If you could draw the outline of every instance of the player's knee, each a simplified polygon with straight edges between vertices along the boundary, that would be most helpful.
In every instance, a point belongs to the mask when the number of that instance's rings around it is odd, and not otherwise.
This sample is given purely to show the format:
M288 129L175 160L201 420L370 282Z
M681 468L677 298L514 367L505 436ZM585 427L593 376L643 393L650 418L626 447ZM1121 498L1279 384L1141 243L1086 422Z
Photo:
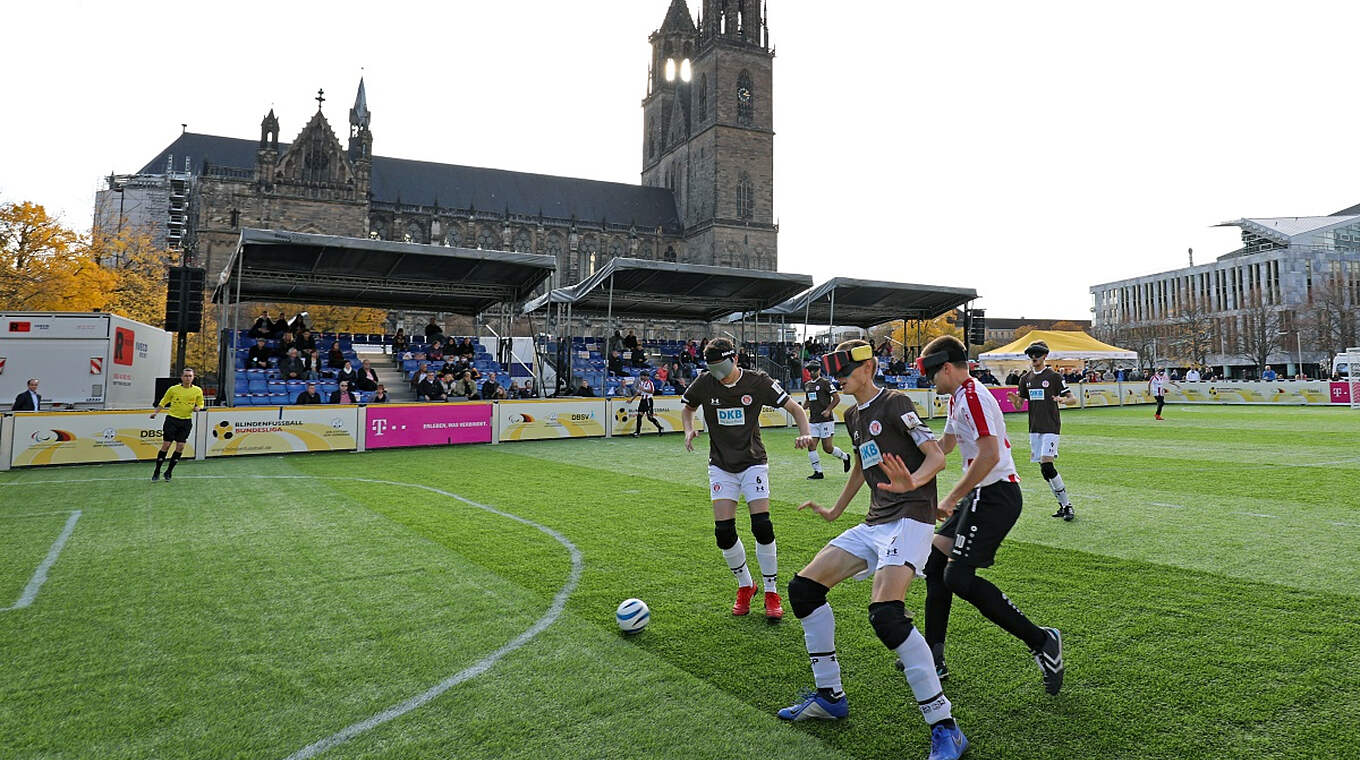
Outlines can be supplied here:
M1045 480L1051 480L1058 476L1058 472L1052 461L1041 462L1040 466L1041 474Z
M976 568L956 562L949 562L944 572L943 577L946 586L953 594L966 599L972 588Z
M834 447L830 439L823 439L822 444L822 448L824 452L830 454L834 452Z
M948 556L937 548L932 546L929 556L922 573L925 578L929 581L943 581L943 575L948 563Z
M912 619L906 615L904 601L891 601L887 602L874 602L869 605L869 619L877 635L889 650L895 650L909 637L912 630Z
M826 596L829 589L822 584L797 574L795 574L788 586L788 594L793 611L796 617L801 619L806 617L826 603Z
M725 550L732 548L737 543L738 538L735 526L735 519L715 520L715 536L718 548Z
M770 517L768 513L756 513L750 515L752 533L758 543L763 544L769 544L775 541L775 536L774 531Z

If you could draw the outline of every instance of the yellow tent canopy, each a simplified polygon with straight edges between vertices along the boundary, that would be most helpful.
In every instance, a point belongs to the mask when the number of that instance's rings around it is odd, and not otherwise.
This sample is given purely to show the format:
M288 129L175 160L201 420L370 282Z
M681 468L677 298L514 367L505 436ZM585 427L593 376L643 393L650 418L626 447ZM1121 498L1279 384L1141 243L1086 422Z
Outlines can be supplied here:
M1027 362L1028 358L1024 353L1025 348L1038 339L1044 341L1050 349L1049 361L1079 362L1098 361L1138 361L1136 352L1106 344L1081 331L1034 330L1011 343L980 355L978 361L998 363L1020 361Z

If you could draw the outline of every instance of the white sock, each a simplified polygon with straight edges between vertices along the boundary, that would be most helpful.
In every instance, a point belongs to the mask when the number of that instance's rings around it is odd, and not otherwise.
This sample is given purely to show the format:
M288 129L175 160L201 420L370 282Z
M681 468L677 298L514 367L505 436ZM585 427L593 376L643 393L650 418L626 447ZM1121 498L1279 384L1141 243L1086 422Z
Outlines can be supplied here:
M763 580L764 592L778 592L777 559L776 543L772 541L767 544L757 543L756 553Z
M833 447L832 455L838 458L838 459L845 460L849 458L848 454L838 447Z
M814 472L823 472L820 460L819 452L814 449L808 451L809 459L814 470Z
M742 542L739 538L736 543L729 548L722 551L727 564L734 574L740 586L753 586L753 580L747 565L747 556Z
M1055 475L1055 477L1047 481L1056 498L1061 506L1066 507L1070 506L1070 503L1065 486L1060 475Z
M841 671L835 648L835 623L832 609L829 604L824 604L799 621L803 627L806 648L809 654L816 688L831 688L835 694L842 692Z
M951 703L943 693L935 668L933 657L929 646L920 632L913 627L907 639L895 650L900 660L905 666L905 675L916 699L920 710L927 723L932 725L940 721L951 717Z

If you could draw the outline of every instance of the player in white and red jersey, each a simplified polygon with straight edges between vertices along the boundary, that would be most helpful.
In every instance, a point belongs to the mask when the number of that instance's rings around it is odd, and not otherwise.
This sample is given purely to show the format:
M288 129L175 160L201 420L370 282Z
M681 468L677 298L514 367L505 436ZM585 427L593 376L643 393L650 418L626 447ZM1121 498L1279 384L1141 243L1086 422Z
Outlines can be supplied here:
M653 397L656 391L650 372L643 372L637 378L637 382L634 388L634 394L628 399L628 403L632 403L634 399L640 396L641 400L638 406L636 414L637 421L635 430L631 435L639 438L642 428L643 415L657 428L657 435L664 431L654 414L654 402Z
M934 384L937 394L950 396L949 414L940 448L947 454L957 446L964 460L964 475L940 503L940 513L948 517L937 532L926 568L926 640L931 646L939 675L948 676L943 660L946 628L953 595L961 596L995 624L1027 644L1041 670L1045 689L1051 694L1059 693L1064 675L1061 633L1055 628L1041 628L1030 621L996 586L975 572L993 564L997 549L1022 512L1022 495L1002 412L993 394L968 374L966 347L953 336L941 336L926 346L916 364L924 376ZM954 508L963 499L963 509Z

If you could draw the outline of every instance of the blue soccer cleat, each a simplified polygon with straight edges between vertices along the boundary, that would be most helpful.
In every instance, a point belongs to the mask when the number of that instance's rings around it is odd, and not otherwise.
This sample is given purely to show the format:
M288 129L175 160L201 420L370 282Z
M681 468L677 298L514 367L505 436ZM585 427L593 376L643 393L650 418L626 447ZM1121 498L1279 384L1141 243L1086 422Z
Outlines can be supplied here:
M848 699L843 695L838 699L832 699L823 695L816 691L803 689L799 692L798 697L800 701L796 704L780 709L776 715L781 719L791 721L797 721L813 719L828 720L838 720L848 717Z
M968 741L957 724L947 727L938 723L932 727L931 738L931 751L927 760L955 760L961 757L968 748Z

